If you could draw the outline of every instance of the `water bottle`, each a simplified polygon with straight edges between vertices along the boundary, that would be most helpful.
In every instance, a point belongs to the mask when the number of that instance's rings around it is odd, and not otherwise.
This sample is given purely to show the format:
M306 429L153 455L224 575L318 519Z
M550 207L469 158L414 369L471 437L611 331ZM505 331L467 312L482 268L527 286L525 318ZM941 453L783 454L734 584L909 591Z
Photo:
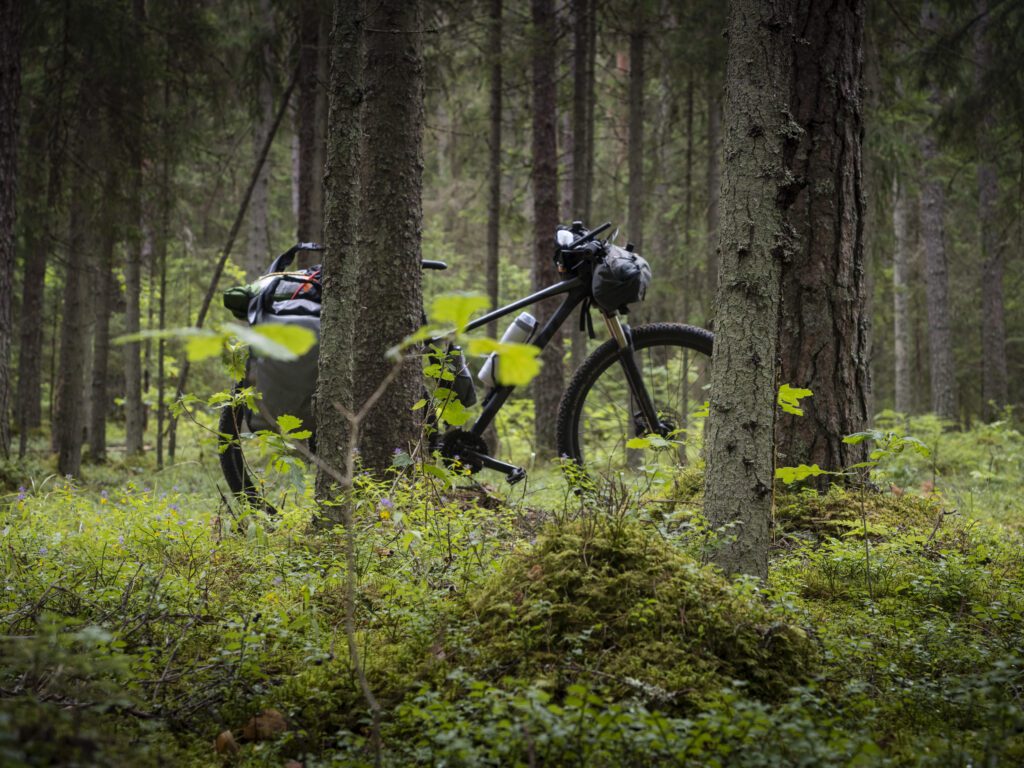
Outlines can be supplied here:
M508 326L500 342L528 343L537 328L537 321L529 312L523 312ZM498 361L498 353L492 353L486 360L478 374L478 378L485 386L492 387L497 385L496 372Z

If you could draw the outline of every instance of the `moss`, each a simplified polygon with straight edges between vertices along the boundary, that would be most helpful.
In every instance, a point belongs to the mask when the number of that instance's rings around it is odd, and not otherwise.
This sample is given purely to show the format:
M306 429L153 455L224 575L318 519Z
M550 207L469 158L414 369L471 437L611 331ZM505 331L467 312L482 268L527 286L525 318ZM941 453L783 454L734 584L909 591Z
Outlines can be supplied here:
M509 557L501 571L470 600L478 626L474 638L481 673L496 679L502 676L551 679L560 688L580 678L601 684L617 695L638 697L666 711L691 713L716 700L722 689L738 679L753 697L771 701L781 699L790 687L805 680L815 663L815 645L804 630L788 623L766 606L750 582L731 583L709 567L702 566L647 529L633 522L615 526L581 522L546 528L533 547Z
M858 534L863 529L862 510L867 519L869 535L873 538L885 538L911 530L927 530L942 517L942 506L939 500L906 494L898 495L890 493L849 491L834 484L825 495L812 491L777 494L775 520L779 538L810 538L825 539L851 532Z

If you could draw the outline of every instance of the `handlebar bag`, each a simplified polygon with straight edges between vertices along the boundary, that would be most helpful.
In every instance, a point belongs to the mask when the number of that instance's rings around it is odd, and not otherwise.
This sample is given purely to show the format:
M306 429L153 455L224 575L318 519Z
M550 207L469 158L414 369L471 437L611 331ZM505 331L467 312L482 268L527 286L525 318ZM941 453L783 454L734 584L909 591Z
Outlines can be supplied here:
M593 299L605 312L626 311L627 305L643 300L652 275L648 262L638 254L610 244L602 258L596 265L593 271L592 284Z

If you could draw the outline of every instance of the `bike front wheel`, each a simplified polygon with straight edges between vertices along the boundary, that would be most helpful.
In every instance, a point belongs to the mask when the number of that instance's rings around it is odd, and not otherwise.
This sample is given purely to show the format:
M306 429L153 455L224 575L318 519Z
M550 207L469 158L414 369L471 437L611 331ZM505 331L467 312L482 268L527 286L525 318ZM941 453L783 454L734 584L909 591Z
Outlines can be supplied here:
M631 330L634 359L659 420L656 436L650 435L638 401L627 380L619 347L614 340L609 340L596 349L573 376L560 403L557 430L560 455L597 472L636 472L656 466L665 467L684 465L700 459L704 405L710 378L713 334L706 330L681 324L659 323L641 326Z

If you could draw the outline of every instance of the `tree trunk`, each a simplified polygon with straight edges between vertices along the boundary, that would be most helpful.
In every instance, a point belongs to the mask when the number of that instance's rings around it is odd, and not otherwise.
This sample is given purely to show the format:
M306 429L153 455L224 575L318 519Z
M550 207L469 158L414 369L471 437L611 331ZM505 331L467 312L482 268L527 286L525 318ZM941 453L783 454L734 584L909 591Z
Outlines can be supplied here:
M634 2L632 7L633 25L630 35L630 50L628 98L629 102L628 139L629 194L627 239L634 244L638 252L643 253L644 241L645 193L644 164L644 134L645 38L647 33L643 10L644 2Z
M125 334L136 334L140 331L141 273L143 242L143 137L144 87L141 72L135 70L130 77L128 112L130 116L128 147L130 170L130 218L125 277L126 310ZM143 449L144 423L142 396L142 379L141 348L139 342L129 342L123 346L125 381L125 411L126 457L141 453ZM144 0L133 0L133 24L136 44L141 51L143 44Z
M958 418L955 371L948 292L948 269L944 238L945 191L942 180L936 175L935 165L938 152L933 126L926 125L919 136L919 148L923 159L920 207L920 223L925 255L929 356L930 362L931 408L941 418L956 422ZM930 2L926 0L922 5L921 22L922 29L927 35L937 32L938 19ZM928 100L933 109L937 110L941 100L938 88L931 85Z
M15 197L17 186L18 115L21 88L21 0L0 0L0 457L8 458L10 448L10 413L12 381L10 366L11 342L13 335L13 277L15 265L14 238L15 214Z
M707 106L707 143L708 151L706 185L707 205L705 217L705 226L707 234L708 296L715 296L718 289L718 278L719 202L721 181L720 174L721 140L721 106L719 89L713 85L708 91ZM709 321L713 322L714 312L708 312Z
M105 171L104 194L105 207L102 213L102 227L95 269L93 299L94 328L88 436L90 459L98 463L105 462L107 457L106 428L108 405L108 366L110 346L109 319L112 313L116 288L115 278L112 272L115 246L118 238L116 223L116 208L114 203L116 192L117 176L111 164Z
M298 120L299 156L298 191L298 229L297 236L299 241L321 241L323 234L323 151L319 145L324 138L319 129L319 103L322 86L319 76L321 17L321 0L301 0L299 7L299 75Z
M766 577L773 480L773 441L776 401L775 367L780 299L781 261L794 250L785 216L792 200L784 150L789 150L784 117L789 111L792 58L789 40L793 34L793 0L733 0L730 10L726 95L725 158L721 202L723 213L719 250L722 273L716 300L717 316L709 415L705 434L707 455L705 513L715 531L725 527L712 557L724 570Z
M361 159L364 42L363 38L364 0L336 0L333 21L331 67L329 86L329 128L327 146L325 225L326 249L323 253L323 281L319 367L316 401L317 453L329 465L339 469L346 466L349 441L349 424L335 405L350 407L352 402L353 372L350 356L354 334L350 320L359 278L356 253L358 213L361 191L357 182ZM317 475L316 492L318 499L332 499L332 478L321 470Z
M534 253L533 286L536 291L559 280L553 261L554 239L558 223L558 194L556 128L557 104L555 79L556 21L553 0L531 0L532 34L532 177L534 228ZM542 456L553 455L555 451L557 410L563 386L563 351L562 332L558 331L541 354L542 369L533 383L536 452ZM538 321L542 326L553 313L550 301L537 308Z
M572 123L572 186L571 191L572 209L569 213L572 219L582 221L589 226L591 205L589 179L593 140L592 112L589 101L592 95L591 40L591 19L593 12L591 0L572 0L573 56L572 62L573 80ZM571 327L571 363L574 370L580 367L587 355L588 339L586 330L573 323Z
M1000 417L1008 399L1005 316L1003 291L1004 257L998 237L997 211L998 193L996 121L989 105L985 101L985 110L976 122L978 203L978 214L982 263L982 385L983 414L986 421L992 421ZM975 84L980 88L991 60L989 5L988 0L976 0L978 19L975 31L975 52L974 56Z
M91 171L84 167L84 157L89 151L95 134L92 128L96 117L82 106L79 112L78 136L75 145L77 156L72 164L70 212L62 304L60 335L59 368L56 382L55 409L52 428L56 437L59 474L67 476L77 476L80 470L85 420L85 380L86 352L84 336L88 306L88 255L87 238L89 213L93 200L89 187ZM83 87L83 94L79 97L84 103L87 87Z
M897 412L910 415L913 410L910 347L909 296L909 254L911 246L909 224L909 204L906 191L897 178L893 180L893 220L894 236L893 281L895 408Z
M259 70L257 84L257 114L254 124L252 148L254 160L258 159L274 120L273 82L271 72L274 65L271 41L275 32L273 15L270 0L259 0L260 18ZM262 274L268 264L271 251L268 226L269 206L269 184L271 165L269 158L262 164L259 178L252 194L249 213L249 226L246 247L245 267L247 279L254 280Z
M781 193L791 198L788 220L799 245L783 267L783 293L780 329L781 383L813 390L802 417L781 414L776 426L776 446L780 461L787 465L812 464L835 471L863 460L866 444L852 445L842 442L845 435L867 429L870 402L869 333L864 238L864 194L862 166L863 0L843 0L833 4L799 0L796 19L801 38L794 46L794 77L790 111L792 119L784 129L793 140L787 146L787 161L792 181Z
M489 122L490 128L488 177L489 181L486 278L487 292L491 308L499 307L499 264L501 197L502 103L503 76L502 69L502 0L490 0L489 30L490 82ZM497 338L497 321L488 324L488 335L492 338Z

